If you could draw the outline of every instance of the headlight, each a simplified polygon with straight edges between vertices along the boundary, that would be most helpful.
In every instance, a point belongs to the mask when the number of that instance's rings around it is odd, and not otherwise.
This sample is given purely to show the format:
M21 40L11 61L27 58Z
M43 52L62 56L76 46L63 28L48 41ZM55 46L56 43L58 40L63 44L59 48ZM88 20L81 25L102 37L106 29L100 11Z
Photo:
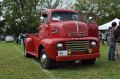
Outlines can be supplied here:
M57 49L60 50L64 49L63 48L63 44L62 43L58 43L57 45Z
M91 47L96 47L96 43L97 42L93 41L89 44L91 44Z

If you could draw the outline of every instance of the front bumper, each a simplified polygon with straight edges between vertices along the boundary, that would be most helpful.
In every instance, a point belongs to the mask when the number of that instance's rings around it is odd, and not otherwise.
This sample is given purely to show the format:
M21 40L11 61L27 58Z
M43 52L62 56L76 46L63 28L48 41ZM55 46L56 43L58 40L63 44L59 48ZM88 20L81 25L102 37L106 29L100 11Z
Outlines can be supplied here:
M86 54L78 55L74 55L62 56L56 56L56 61L68 61L79 60L92 59L100 57L100 54L99 53L95 53L93 54Z

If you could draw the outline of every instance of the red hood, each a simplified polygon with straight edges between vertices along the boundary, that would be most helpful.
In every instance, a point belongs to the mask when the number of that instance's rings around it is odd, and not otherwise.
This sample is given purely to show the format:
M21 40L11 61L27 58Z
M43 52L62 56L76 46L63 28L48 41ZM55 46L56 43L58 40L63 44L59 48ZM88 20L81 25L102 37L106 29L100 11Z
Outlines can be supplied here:
M88 36L88 29L86 24L81 22L71 21L66 21L68 22L63 22L53 23L51 28L53 29L54 28L59 28L59 33L60 37L66 37L64 38L69 37L75 38Z

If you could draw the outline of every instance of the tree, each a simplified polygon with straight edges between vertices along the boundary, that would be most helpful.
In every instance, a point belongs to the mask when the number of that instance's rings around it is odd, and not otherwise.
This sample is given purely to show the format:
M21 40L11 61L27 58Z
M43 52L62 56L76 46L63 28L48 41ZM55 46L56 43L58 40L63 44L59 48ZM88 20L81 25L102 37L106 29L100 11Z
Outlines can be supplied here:
M4 25L4 20L1 19L2 15L2 2L0 2L0 35L2 35L4 31L4 27L5 23Z
M117 17L118 18L120 18L120 13L119 15L120 11L120 1L118 0L77 0L77 3L75 5L75 9L81 14L83 14L85 12L92 12L98 15L99 20L99 24L102 24L107 22Z
M2 3L0 1L0 17L2 14Z
M17 35L21 32L24 33L35 33L37 32L37 28L39 24L41 13L45 8L50 8L48 9L55 8L61 8L63 4L64 5L66 2L67 4L67 1L61 0L3 0L4 14L5 21L6 27L6 34L10 34Z
M36 29L38 25L38 23L39 13L38 15L35 11L34 13L36 7L34 5L36 4L36 0L30 0L32 1L26 0L5 0L3 1L4 11L5 12L4 16L6 23L6 33L8 34L12 34L17 35L21 32L26 33L32 33L36 32Z

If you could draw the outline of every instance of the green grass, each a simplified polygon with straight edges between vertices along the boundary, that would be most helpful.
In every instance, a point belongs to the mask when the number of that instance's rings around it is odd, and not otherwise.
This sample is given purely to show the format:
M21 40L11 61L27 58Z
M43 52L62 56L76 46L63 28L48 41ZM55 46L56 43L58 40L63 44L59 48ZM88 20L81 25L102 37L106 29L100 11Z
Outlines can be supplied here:
M5 43L1 42L3 43L0 42L0 79L51 79L44 73L43 73L39 65L37 65L30 60L32 59L28 59L24 58L23 54L22 54L17 50L16 50L14 46L20 47L20 50L23 48L21 47L20 46L13 43Z
M120 62L118 61L108 61L107 58L108 50L108 46L106 45L101 45L100 53L101 51L101 57L97 59L96 63L94 65L90 65L74 64L70 64L68 63L64 65L62 65L51 70L48 70L49 73L44 72L44 71L41 67L38 62L33 59L35 58L26 58L23 56L23 52L20 51L23 51L23 47L21 45L13 44L15 43L10 43L0 42L0 79L52 79L48 74L53 76L58 79L120 79ZM15 48L17 47L18 49Z

